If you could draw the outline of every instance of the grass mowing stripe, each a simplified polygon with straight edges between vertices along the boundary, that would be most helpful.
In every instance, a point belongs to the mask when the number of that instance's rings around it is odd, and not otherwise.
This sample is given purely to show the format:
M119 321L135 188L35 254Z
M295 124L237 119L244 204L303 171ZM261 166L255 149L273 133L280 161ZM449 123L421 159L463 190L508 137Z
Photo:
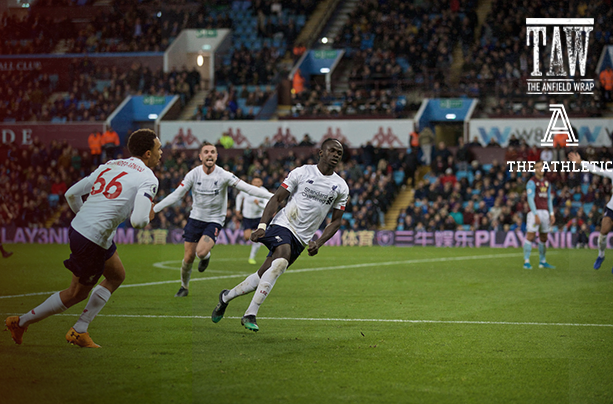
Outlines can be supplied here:
M473 260L497 258L516 257L522 255L517 253L507 253L503 254L493 254L469 256L434 258L379 262L334 266L288 270L285 273L296 273L317 271L339 269L358 268L380 266L440 262ZM163 281L134 284L121 285L120 288L138 287L145 286L150 286L175 283L179 280L169 280ZM226 279L246 276L249 274L238 274L192 279L191 282L210 280ZM57 291L51 291L49 292L40 292L16 295L0 296L0 299L14 298L57 293Z
M494 321L447 320L419 320L397 319L363 319L341 318L302 318L280 317L258 317L259 320L305 321L322 321L345 322L373 322L396 323L407 323L452 324L479 325L510 325L559 326L582 327L613 327L613 324L590 324L568 323L553 323L531 322L516 322ZM192 316L170 315L140 315L118 314L100 314L96 317L134 318L159 318L182 319L210 319L210 316ZM78 317L82 314L57 314L56 316ZM223 318L230 319L241 319L241 317L228 316ZM18 315L15 313L2 313L3 316Z

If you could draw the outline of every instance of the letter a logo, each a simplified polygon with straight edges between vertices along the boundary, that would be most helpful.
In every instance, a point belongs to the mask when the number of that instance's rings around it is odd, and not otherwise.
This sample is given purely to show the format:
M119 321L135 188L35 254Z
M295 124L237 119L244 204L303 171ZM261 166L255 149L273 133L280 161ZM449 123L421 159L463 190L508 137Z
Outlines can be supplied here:
M541 147L553 147L554 143L553 135L560 134L564 134L567 138L566 146L578 146L578 141L574 133L563 104L550 104L550 109L553 113L546 132L541 142ZM561 126L556 126L561 119Z

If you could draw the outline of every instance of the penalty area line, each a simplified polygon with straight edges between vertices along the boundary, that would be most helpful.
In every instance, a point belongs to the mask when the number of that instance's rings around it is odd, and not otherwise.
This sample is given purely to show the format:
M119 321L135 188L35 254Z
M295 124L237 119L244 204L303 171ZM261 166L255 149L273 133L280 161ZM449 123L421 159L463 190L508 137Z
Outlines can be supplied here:
M319 271L341 269L375 267L395 265L401 265L444 262L472 260L489 259L515 257L521 257L522 253L506 253L502 254L490 254L466 256L416 259L396 261L378 262L319 267L296 269L289 269L284 273L288 274ZM167 284L179 283L179 280L170 280L166 281L162 281L132 284L125 284L120 286L120 288L126 288L148 286L153 286ZM191 282L237 278L248 276L248 272L243 274L235 274L191 279ZM50 291L48 292L39 292L15 295L0 296L0 299L15 298L42 295L49 295L58 291Z
M370 323L393 323L416 324L434 324L467 325L497 325L520 326L545 326L568 327L613 327L613 324L597 324L563 323L529 322L495 321L448 320L422 320L400 319L382 319L326 318L304 318L300 317L296 318L288 317L258 317L258 320L297 321L322 322L345 322L350 323L355 322ZM160 319L202 319L209 320L211 316L161 315L141 315L119 314L98 314L97 317L121 318L140 318L147 319L151 318ZM67 314L63 313L55 316L79 317L82 314ZM230 316L223 318L234 320L241 319L241 317ZM0 315L15 315L15 313L3 313Z

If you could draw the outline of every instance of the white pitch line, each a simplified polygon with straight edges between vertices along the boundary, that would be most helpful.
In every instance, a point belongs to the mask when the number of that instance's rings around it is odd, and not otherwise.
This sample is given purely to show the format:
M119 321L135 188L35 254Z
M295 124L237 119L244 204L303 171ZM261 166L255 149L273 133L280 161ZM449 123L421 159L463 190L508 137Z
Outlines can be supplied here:
M157 262L153 264L154 267L163 269L180 270L181 266L182 260L171 260L167 261ZM213 260L216 262L241 261L245 260L242 258L217 258ZM225 272L223 271L213 271L209 270L208 272ZM176 263L177 265L168 266L168 265Z
M420 320L398 319L363 319L341 318L302 318L280 317L258 317L259 320L303 321L359 322L407 323L416 324L454 324L477 325L516 325L539 326L556 326L579 327L613 327L613 324L591 324L569 323L553 323L529 322L482 321L455 320ZM170 315L139 315L117 314L100 314L96 317L129 318L158 318L162 319L166 318L173 319L204 319L209 320L211 316L192 316ZM80 313L76 314L56 314L58 316L79 317ZM235 317L231 316L223 318L230 319L241 319L241 317ZM16 315L16 313L2 313L1 315Z
M431 258L397 261L379 262L345 265L287 270L286 273L295 273L319 271L327 270L342 269L371 267L425 263L445 262L454 261L475 260L496 258L517 257L522 255L518 253L507 253L503 254L493 254L453 257ZM211 280L228 279L247 276L249 274L246 273L242 274L237 274L191 279L191 282ZM165 284L178 283L178 280L163 281L134 284L121 285L120 288L125 288L147 286L152 286ZM53 294L58 291L50 291L48 292L40 292L14 295L0 296L0 299L14 298L41 295ZM548 254L556 253L553 251Z

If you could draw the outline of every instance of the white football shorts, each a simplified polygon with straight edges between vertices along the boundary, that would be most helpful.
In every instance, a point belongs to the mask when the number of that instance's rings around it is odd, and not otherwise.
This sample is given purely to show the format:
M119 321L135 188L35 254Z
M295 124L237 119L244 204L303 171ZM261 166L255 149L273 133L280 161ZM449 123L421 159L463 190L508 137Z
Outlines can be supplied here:
M547 210L537 210L536 213L540 219L540 225L535 225L535 215L532 211L528 212L527 217L527 232L536 232L549 233L551 230L550 215Z

